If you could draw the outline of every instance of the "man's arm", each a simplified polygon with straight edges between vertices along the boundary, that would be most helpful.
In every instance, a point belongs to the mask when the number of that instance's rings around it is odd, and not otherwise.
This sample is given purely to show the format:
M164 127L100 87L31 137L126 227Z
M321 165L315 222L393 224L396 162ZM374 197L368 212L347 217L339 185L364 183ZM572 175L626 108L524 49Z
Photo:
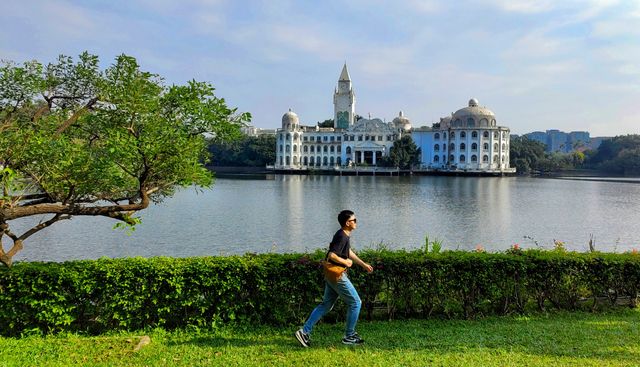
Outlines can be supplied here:
M350 259L344 259L333 252L329 252L328 255L328 259L337 264L341 264L346 267L351 267L353 263L354 262Z
M367 263L363 261L350 249L349 252L349 258L358 265L360 266L368 272L370 273L373 272L373 267Z

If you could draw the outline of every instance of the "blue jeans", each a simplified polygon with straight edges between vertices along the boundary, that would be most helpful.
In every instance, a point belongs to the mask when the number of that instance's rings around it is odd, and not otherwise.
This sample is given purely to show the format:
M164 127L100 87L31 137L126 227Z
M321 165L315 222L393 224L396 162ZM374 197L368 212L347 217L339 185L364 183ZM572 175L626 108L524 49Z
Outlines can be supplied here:
M310 334L315 324L326 314L330 312L339 296L347 305L345 337L355 334L355 327L359 316L361 305L361 300L356 290L348 278L345 272L335 285L325 280L325 287L323 300L312 312L303 327L303 330L306 334Z

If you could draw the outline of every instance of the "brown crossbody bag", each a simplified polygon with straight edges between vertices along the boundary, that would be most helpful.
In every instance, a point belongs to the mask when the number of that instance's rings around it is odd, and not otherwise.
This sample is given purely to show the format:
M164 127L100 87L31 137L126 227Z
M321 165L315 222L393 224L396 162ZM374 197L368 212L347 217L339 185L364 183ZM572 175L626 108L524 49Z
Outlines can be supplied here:
M332 283L336 283L341 278L343 273L347 270L347 267L340 265L336 264L328 260L328 252L327 255L322 262L324 276L326 280Z

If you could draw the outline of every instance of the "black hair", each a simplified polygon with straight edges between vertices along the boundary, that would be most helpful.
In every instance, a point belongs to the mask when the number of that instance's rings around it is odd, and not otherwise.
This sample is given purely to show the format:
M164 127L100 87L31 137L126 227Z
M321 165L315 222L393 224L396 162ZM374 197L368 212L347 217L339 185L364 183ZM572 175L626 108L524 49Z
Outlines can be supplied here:
M338 221L342 228L343 227L346 225L346 223L350 218L350 217L354 215L354 212L350 210L343 210L339 213L338 217Z

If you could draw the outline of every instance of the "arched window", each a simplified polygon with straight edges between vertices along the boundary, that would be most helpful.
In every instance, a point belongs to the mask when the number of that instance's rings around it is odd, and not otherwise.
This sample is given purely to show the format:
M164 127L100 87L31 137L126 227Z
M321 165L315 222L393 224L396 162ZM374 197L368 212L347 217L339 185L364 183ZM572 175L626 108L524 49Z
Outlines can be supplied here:
M445 151L446 151L446 144L443 143L442 146L442 150Z
M493 158L493 163L498 163L498 155L494 155Z
M331 156L333 157L330 157L330 165L334 165L335 163L335 157Z
M455 149L455 144L453 143L451 143L449 149L449 151L454 151Z
M296 140L298 139L298 133L294 133L293 139Z
M506 149L505 150L506 146L505 143L502 143L502 150L505 151Z
M456 127L461 125L461 121L460 119L456 119L454 122L454 126L456 126Z
M336 149L337 154L338 153L341 153L341 145L338 145Z
M498 132L494 132L494 139L498 139L499 137L499 136Z
M440 134L439 133L435 133L434 135L434 139L440 139Z
M459 160L462 164L463 163L465 162L465 155L460 155Z
M455 139L455 132L451 132L450 134L450 138L453 139Z
M286 145L285 150L287 152L291 151L290 150L290 145Z
M351 147L347 146L346 150L346 154L351 154Z
M460 146L460 150L463 151L466 149L466 145L465 143L461 143Z
M494 143L493 147L494 151L497 151L498 149L498 143Z
M488 163L489 160L488 155L483 155L483 163Z
M492 126L496 126L496 120L494 119L492 119L491 124Z
M297 145L294 144L293 147L293 152L297 152Z
M435 152L439 152L440 148L439 149L439 144L435 144L434 149Z
M471 162L475 163L476 161L477 163L477 157L476 155L472 155L471 158Z
M476 151L477 149L477 143L472 143L471 149L473 150L471 151Z
M286 165L290 165L290 157L288 156L286 156Z
M475 122L473 118L468 118L467 121L467 126L469 127L473 127L475 124Z
M477 131L473 131L472 134L472 138L475 139L479 136L478 135Z
M321 160L320 156L316 156L316 165L320 165L321 164Z
M462 139L466 138L466 133L467 132L463 131L461 132L460 133L460 138Z
M328 146L325 145L323 149L324 153L327 153L328 151Z
M450 155L449 157L449 161L452 162L454 162L455 158L454 155Z
M439 162L439 156L437 155L435 155L433 161L435 162Z
M484 143L483 146L483 150L488 150L489 148L489 147L488 143Z
M340 165L341 165L341 157L337 157L337 164Z
M304 145L306 146L303 146L303 152L306 153L308 152L308 146Z
M308 164L308 157L304 156L306 157L303 157L303 165L307 166Z
M309 162L311 166L313 166L315 161L313 156L311 156Z
M281 156L279 160L281 167L283 164L283 157Z
M323 159L323 165L326 165L324 166L328 165L328 158L326 155Z
M503 155L502 154L501 159L502 163L506 162L505 161L505 156Z
M330 152L333 153L335 152L335 147L333 146L330 147Z
M484 131L483 133L483 137L486 138L490 137L489 136L489 135L488 131Z
M283 152L283 145L280 144L279 147L279 151L282 152Z
M483 118L483 119L480 120L480 124L479 125L483 127L487 127L489 124L488 125L488 120Z
M286 140L289 141L290 139L290 137L288 133L286 136Z
M443 133L443 139L447 139L446 133L447 132Z

